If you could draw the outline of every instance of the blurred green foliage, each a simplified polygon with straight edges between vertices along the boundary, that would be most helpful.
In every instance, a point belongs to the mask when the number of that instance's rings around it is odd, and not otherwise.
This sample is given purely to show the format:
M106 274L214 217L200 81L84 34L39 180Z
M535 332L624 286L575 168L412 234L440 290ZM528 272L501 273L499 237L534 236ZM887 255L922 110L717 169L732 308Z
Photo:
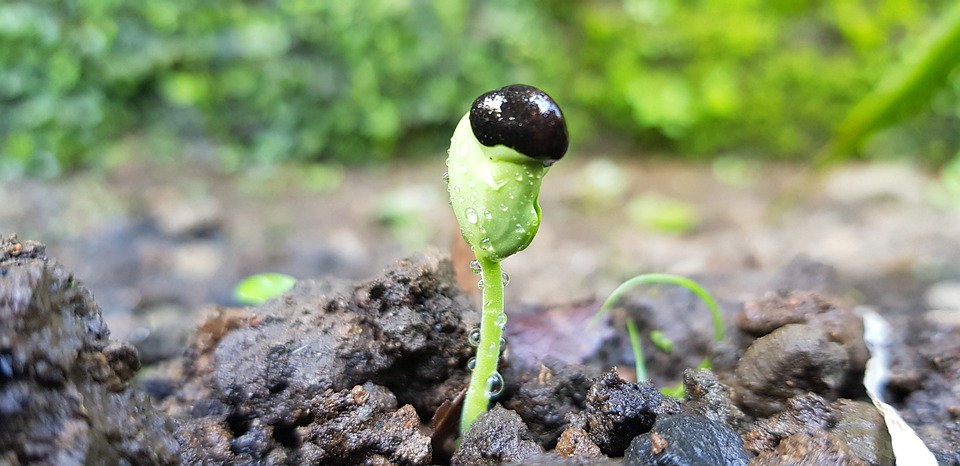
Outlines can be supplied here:
M349 163L377 160L405 153L435 153L475 95L511 82L526 82L547 90L565 107L574 141L582 145L621 138L693 155L729 152L804 159L826 143L834 126L905 48L946 9L947 0L838 0L765 2L758 0L532 0L373 0L357 2L294 0L20 0L0 3L0 172L45 174L80 166L106 167L137 147L128 143L131 135L148 142L149 154L177 154L201 148L229 168L285 160L334 160ZM921 136L914 145L889 145L944 159L960 146L956 132L960 78L952 76L951 85L935 96L931 108L896 129Z

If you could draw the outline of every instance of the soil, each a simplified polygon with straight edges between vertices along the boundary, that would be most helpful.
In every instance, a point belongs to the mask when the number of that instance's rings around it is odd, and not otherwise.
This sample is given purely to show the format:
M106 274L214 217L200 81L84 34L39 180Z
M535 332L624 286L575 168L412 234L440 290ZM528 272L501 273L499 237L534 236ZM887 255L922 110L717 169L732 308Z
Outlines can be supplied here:
M6 427L0 430L0 464L593 464L893 464L889 435L861 384L868 355L858 306L871 305L893 323L891 378L885 394L943 464L960 464L960 305L950 299L951 286L960 279L959 215L930 207L914 197L925 178L915 172L896 171L896 186L871 181L884 175L869 167L839 172L781 211L768 194L799 175L774 169L749 189L718 186L705 173L666 166L660 176L627 174L647 184L620 192L618 200L644 190L670 191L679 198L712 189L729 210L704 216L698 229L681 236L664 235L621 222L588 224L619 202L544 189L544 217L557 213L528 251L531 265L512 260L504 392L455 447L449 426L469 374L466 365L472 351L465 336L478 325L474 292L461 289L463 259L409 240L394 216L373 216L370 230L350 228L336 219L371 218L372 201L357 194L377 183L348 171L341 190L280 195L265 188L246 199L250 212L220 201L238 180L214 179L194 197L186 196L183 179L145 176L139 167L123 167L88 217L65 217L54 203L69 188L27 183L2 187L15 201L0 218L54 244L51 248L7 235L0 243L0 406ZM727 323L725 342L710 343L712 328L704 308L690 293L665 287L656 294L636 292L593 329L585 325L600 306L595 293L640 268L691 274L721 299ZM300 280L292 291L259 307L232 307L225 282L272 265L302 277L338 277ZM627 316L637 320L643 334L659 329L676 345L673 352L658 351L646 340L651 383L632 383L630 352L622 327ZM307 212L315 197L322 199L323 218L284 217L285 229L243 228L270 219L272 209ZM114 215L96 211L144 179L137 189L160 192L114 204ZM679 400L661 394L658 388L682 380L688 396ZM60 253L83 272L72 274L49 257ZM101 286L107 306L95 302L89 288ZM575 174L560 172L556 179L577 187ZM714 362L711 370L693 370L706 355ZM415 224L432 221L437 214L428 208ZM406 249L418 251L405 259L389 258ZM777 219L760 221L760 212L773 210ZM234 247L249 238L256 252ZM446 226L432 241L439 242L452 230ZM399 180L416 171L389 174ZM324 242L308 243L311 232Z

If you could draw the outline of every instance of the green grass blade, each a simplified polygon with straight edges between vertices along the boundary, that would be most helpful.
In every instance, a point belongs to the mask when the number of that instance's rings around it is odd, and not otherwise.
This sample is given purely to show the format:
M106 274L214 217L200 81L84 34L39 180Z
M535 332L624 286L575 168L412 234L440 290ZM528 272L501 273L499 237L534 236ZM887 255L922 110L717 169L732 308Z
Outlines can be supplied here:
M817 163L821 166L842 161L858 150L864 139L873 132L902 118L926 104L935 91L947 83L950 74L960 62L960 1L947 11L939 22L921 41L918 47L900 63L893 66L876 88L855 105L841 124L837 128L834 139L826 150L817 157Z

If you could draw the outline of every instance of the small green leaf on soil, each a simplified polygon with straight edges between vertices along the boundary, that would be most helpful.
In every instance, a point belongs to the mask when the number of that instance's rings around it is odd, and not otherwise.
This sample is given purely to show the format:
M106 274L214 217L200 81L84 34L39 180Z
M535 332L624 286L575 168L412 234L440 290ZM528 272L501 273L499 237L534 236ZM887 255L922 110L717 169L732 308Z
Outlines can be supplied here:
M234 289L233 297L237 301L244 304L253 305L257 305L279 296L288 291L295 285L297 280L293 277L288 275L277 273L264 273L250 276L240 281Z

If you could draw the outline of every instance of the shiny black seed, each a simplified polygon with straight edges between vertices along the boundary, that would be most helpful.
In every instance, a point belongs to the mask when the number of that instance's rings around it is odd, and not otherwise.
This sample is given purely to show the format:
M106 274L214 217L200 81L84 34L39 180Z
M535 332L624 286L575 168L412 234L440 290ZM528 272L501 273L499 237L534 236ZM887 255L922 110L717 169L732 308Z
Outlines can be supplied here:
M546 93L530 85L515 84L485 93L475 100L470 110L470 122L474 134L483 145L490 147L502 144L530 157L543 161L548 166L563 157L568 147L568 133L563 115L559 107Z

